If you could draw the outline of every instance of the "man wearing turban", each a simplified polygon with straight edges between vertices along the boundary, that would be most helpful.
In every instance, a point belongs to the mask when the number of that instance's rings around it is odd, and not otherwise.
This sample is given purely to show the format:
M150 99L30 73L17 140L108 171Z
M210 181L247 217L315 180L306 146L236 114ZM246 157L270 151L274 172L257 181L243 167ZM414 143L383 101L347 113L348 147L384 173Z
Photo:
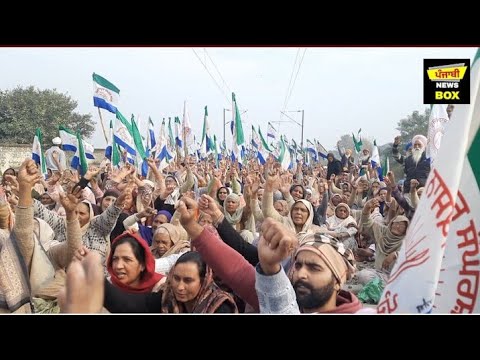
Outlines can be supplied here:
M418 187L424 187L430 171L430 160L426 158L426 154L425 152L427 144L427 138L422 135L415 135L412 139L412 154L405 158L401 155L399 153L398 147L400 142L400 138L396 137L393 144L392 153L398 162L404 164L405 180L403 190L404 194L409 194L410 190L410 181L415 178L419 183Z

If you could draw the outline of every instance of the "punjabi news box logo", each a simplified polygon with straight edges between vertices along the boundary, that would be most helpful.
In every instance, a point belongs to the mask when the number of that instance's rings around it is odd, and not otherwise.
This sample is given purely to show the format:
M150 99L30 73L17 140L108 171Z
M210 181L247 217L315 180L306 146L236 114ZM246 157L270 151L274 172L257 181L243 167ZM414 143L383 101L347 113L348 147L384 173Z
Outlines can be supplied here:
M424 104L470 104L470 59L424 59Z

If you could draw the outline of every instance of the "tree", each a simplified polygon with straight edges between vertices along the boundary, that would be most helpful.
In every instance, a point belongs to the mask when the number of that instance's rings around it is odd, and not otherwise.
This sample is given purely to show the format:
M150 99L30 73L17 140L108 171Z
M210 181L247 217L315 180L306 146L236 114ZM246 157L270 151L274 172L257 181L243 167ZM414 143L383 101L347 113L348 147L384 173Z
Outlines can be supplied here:
M398 122L398 126L396 129L400 131L400 134L402 139L402 143L406 144L410 142L413 136L420 134L426 136L428 132L428 121L430 114L430 109L426 107L424 114L422 115L417 111L413 111L412 115L408 115L406 119L402 119Z
M27 144L32 143L36 128L40 127L42 131L44 143L49 144L54 137L58 136L58 129L59 125L64 125L74 131L79 131L84 138L88 138L93 134L95 122L92 119L90 114L83 115L73 111L77 106L77 102L66 94L59 93L56 89L39 90L31 86L26 88L18 87L12 90L0 91L0 141L23 144Z

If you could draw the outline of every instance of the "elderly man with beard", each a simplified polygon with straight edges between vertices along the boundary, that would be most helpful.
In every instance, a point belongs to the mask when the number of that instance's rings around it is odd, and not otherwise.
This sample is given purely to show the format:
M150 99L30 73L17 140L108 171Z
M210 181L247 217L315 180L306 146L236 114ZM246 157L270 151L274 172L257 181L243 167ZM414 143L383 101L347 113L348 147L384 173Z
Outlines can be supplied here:
M408 195L410 191L410 181L415 178L419 183L419 187L424 187L430 171L430 160L426 158L425 152L427 143L427 138L422 135L415 135L412 139L412 154L405 158L401 155L399 153L398 147L400 143L400 138L398 135L394 141L392 151L393 157L399 162L404 164L404 170L406 178L404 183L403 192Z
M353 274L355 270L352 251L345 249L343 244L328 236L317 234L306 234L300 240L300 247L295 251L297 240L296 236L282 225L272 221L268 227L262 227L263 233L258 246L259 256L260 261L256 268L256 280L255 285L261 313L279 313L283 314L306 313L356 313L362 310L362 305L353 293L342 290L342 286ZM290 256L294 250L294 265L287 276L281 265L282 260Z

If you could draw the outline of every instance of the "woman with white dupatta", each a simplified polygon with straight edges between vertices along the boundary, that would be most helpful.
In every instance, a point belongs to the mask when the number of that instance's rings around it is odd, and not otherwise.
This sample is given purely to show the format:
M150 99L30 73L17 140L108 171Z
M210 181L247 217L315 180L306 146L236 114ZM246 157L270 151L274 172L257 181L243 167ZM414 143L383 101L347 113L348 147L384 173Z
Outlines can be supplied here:
M357 243L354 237L358 230L357 224L354 218L350 214L350 209L348 205L344 203L341 203L336 206L334 215L326 219L326 224L322 226L320 233L329 235L335 238L343 243L346 249L353 249L357 248Z

